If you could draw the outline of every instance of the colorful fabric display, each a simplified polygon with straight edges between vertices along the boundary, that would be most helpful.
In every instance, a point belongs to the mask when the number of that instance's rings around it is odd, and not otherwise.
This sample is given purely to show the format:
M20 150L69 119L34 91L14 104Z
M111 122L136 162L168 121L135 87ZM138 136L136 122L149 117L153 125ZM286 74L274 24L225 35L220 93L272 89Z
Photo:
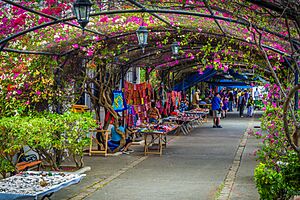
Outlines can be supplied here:
M147 118L147 114L146 112L149 108L150 103L153 96L153 93L151 84L147 82L138 84L135 84L125 81L124 90L125 88L125 97L127 104L132 106L132 111L133 109L136 114L135 116L137 116L139 120L143 121ZM133 113L127 112L126 119L130 124L132 124L132 120L130 116Z
M127 109L127 105L124 97L124 93L121 91L113 91L113 105L112 105L114 110L117 112L121 112Z

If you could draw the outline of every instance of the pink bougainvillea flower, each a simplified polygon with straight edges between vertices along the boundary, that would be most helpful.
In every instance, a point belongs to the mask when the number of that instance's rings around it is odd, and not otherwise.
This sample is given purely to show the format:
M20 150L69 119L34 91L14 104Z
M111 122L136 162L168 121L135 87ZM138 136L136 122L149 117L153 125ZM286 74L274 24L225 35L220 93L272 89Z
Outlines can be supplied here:
M90 49L87 51L87 56L93 56L94 51Z
M40 91L36 91L36 95L40 95L42 93Z
M222 69L223 65L222 63L219 63L218 68L221 69Z
M100 21L100 22L105 23L107 23L109 20L107 16L105 16L101 18Z
M257 131L255 134L255 135L260 136L262 136L261 132Z
M227 72L229 68L229 66L228 65L224 65L224 72Z
M20 90L18 90L16 91L18 95L22 94L22 91Z
M198 72L201 76L203 73L202 69L199 69Z
M78 44L73 44L72 47L76 49L80 47L79 46Z
M13 79L16 79L19 75L21 73L15 73Z
M155 23L152 16L150 16L149 19L150 23L154 24Z
M241 31L245 34L249 32L247 28L245 28Z
M223 12L225 13L222 13L223 16L227 18L231 17L231 15L227 13Z
M209 64L208 66L207 64L207 68L211 68L210 69L214 68L213 65Z
M121 17L119 16L115 16L112 20L114 23Z
M28 105L31 103L28 101L26 101L25 104Z
M95 36L93 39L96 41L100 41L100 37L99 36ZM74 46L74 48L75 48L75 47Z

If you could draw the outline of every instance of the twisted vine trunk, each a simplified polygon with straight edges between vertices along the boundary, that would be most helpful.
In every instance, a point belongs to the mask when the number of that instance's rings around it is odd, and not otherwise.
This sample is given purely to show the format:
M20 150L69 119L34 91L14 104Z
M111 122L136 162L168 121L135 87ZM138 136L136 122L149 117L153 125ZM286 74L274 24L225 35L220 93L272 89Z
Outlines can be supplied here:
M107 130L112 119L114 119L113 126L114 124L116 132L121 136L120 146L112 152L116 152L120 150L120 148L124 146L126 141L125 135L126 134L119 130L118 118L119 117L116 111L113 110L112 103L113 103L111 98L113 89L116 88L116 84L119 74L112 70L113 66L109 65L99 65L96 72L95 76L91 77L86 76L85 81L86 87L86 91L89 95L91 97L91 101L94 109L96 113L96 120L100 123L101 107L103 107L105 111L105 114L110 113L108 119L104 122L103 129ZM103 136L98 134L97 138L101 138ZM94 84L95 88L92 88L91 84ZM95 89L98 92L94 92Z
M288 109L290 105L290 102L294 95L296 91L300 89L300 84L299 84L295 86L294 86L289 93L283 106L283 112L284 130L286 135L289 143L294 150L298 153L299 159L300 157L300 149L298 141L299 140L300 132L300 122L298 121L294 121L293 123L295 127L295 130L293 134L292 135L289 128L290 126L288 119Z

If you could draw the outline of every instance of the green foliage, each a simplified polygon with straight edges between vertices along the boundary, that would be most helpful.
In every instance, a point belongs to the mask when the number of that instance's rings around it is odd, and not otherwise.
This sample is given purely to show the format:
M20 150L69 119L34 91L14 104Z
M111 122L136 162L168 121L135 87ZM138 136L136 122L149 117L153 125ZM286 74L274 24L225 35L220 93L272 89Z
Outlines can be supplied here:
M290 152L282 159L286 162L278 162L272 166L268 165L269 164L260 163L255 170L254 175L257 189L261 199L267 200L280 199L284 199L288 200L291 196L296 195L300 193L300 164L298 156L295 152Z
M96 128L96 122L90 113L73 113L67 112L62 115L49 113L44 113L35 116L23 117L18 116L3 118L0 119L0 131L1 129L0 142L3 144L0 148L0 152L3 159L12 163L12 157L21 150L23 146L27 145L32 149L39 154L39 157L50 165L54 169L58 169L63 159L65 153L73 157L77 167L82 167L83 164L81 160L84 148L88 145L89 140L88 135L89 130ZM1 172L5 172L8 168L12 171L9 165L4 164L0 169Z
M260 163L258 167L255 170L255 171L254 175L257 188L260 195L260 198L264 200L269 200L278 199L280 193L283 193L284 189L284 185L283 178L282 174L271 168L266 167L266 165L262 163Z
M261 163L257 167L254 174L256 185L261 199L271 200L272 199L288 199L292 196L300 193L300 161L297 153L290 147L283 130L283 121L282 117L283 112L282 108L271 105L267 105L263 116L261 119L262 123L261 124L262 129L265 133L256 132L256 136L262 139L262 144L260 148L257 152L258 159Z
M14 171L14 167L10 161L5 158L1 157L0 158L0 172L3 178L5 178L7 173Z

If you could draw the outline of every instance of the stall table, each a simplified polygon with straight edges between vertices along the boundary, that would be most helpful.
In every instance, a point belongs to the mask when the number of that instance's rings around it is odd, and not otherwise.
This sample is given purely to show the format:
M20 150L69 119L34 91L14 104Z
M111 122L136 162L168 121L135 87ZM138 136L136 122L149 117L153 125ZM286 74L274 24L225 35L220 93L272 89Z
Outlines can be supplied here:
M144 153L145 155L152 154L156 154L161 156L164 146L166 149L167 141L167 134L171 132L176 130L179 127L177 126L172 129L168 131L152 130L145 131L145 130L140 132L144 135ZM158 148L154 150L153 150L149 147L157 145ZM150 141L148 141L148 137L151 136Z
M194 118L188 117L174 117L170 116L168 117L163 119L164 121L168 121L175 122L179 125L178 129L179 127L181 131L184 135L187 135L189 132L191 128L190 124L188 124L194 120Z
M5 200L20 199L24 200L35 199L35 200L39 199L43 199L50 198L52 194L62 189L71 185L76 184L86 175L84 174L77 174L62 172L52 172L30 171L25 171L27 172L22 172L18 174L5 179L0 180L0 200Z
M189 110L191 111L184 111L184 114L188 116L194 117L198 117L202 119L202 121L208 122L206 121L208 121L207 119L207 115L210 113L208 112L193 110Z

